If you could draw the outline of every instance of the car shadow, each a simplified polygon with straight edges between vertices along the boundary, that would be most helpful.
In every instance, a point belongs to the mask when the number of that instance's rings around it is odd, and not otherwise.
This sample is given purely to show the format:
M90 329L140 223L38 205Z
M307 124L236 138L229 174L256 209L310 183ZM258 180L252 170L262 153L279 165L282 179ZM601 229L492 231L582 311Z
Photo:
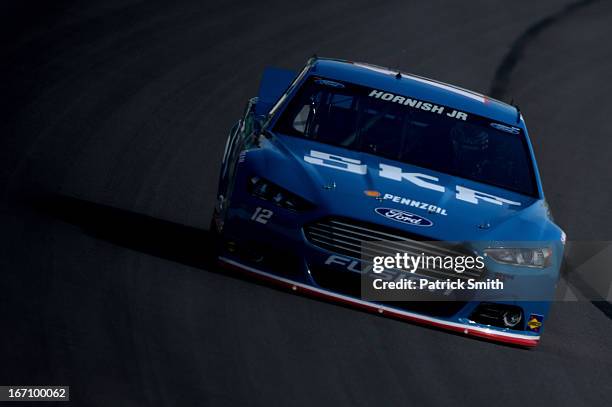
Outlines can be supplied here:
M207 269L215 265L213 246L215 242L208 230L193 227L110 206L63 195L54 195L37 199L34 203L35 209L51 217L78 227L86 234L92 237L103 240L119 246L201 269Z

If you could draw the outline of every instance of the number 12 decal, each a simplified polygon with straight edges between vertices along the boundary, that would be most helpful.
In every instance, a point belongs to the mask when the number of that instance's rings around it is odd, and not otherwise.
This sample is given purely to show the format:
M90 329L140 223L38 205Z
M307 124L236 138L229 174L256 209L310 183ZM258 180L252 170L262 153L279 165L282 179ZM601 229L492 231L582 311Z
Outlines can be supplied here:
M254 212L251 218L251 220L264 224L266 224L271 217L273 216L273 211L259 207L257 207Z

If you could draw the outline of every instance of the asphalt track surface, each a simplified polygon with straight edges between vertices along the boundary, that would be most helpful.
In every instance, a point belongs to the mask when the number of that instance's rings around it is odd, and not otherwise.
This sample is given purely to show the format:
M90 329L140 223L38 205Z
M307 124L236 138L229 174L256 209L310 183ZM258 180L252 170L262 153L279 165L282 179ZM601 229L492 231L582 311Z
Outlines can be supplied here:
M297 69L313 53L398 68L518 102L530 128L547 197L557 220L572 239L612 239L612 143L611 134L612 3L601 1L364 2L174 2L108 1L95 2L23 1L1 5L0 44L0 142L0 384L70 384L73 405L358 405L609 405L612 394L612 320L607 303L575 302L554 304L541 345L533 351L494 344L394 320L292 294L218 269L207 256L209 217L213 206L217 172L226 135L257 87L260 73L267 64Z

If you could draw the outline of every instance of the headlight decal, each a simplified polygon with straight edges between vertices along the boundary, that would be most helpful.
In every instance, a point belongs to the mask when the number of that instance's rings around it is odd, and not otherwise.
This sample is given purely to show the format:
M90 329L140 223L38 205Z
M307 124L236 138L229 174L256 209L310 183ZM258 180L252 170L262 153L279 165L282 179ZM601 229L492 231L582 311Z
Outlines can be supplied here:
M545 268L549 266L552 258L552 250L550 247L532 248L500 248L489 248L484 250L485 255L491 258L498 263L518 266L538 268Z
M305 199L259 176L251 176L248 180L247 185L247 189L250 194L259 198L270 202L277 206L294 211L302 211L311 209L315 206Z

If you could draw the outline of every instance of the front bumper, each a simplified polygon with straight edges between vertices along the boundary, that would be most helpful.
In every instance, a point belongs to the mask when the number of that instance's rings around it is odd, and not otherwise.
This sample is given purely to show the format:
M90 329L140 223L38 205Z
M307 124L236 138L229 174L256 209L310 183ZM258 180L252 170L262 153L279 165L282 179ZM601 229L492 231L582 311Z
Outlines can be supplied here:
M535 332L526 329L524 324L521 330L505 328L477 323L470 317L482 301L473 301L462 303L450 314L439 315L396 306L392 303L381 303L362 300L359 296L351 295L318 284L311 271L312 267L320 265L333 253L311 244L305 237L301 225L318 217L320 214L311 214L312 219L300 219L300 224L296 225L295 214L286 214L281 210L270 207L275 210L275 216L265 225L252 220L252 212L257 207L264 206L261 201L247 199L239 205L230 208L225 219L223 236L225 243L218 261L223 266L253 275L259 278L290 289L293 291L341 303L386 316L418 323L490 340L526 347L533 347L539 343L543 325ZM510 304L522 307L524 319L531 315L539 315L543 321L548 312L549 302L545 301L532 302L504 301L499 304ZM267 262L266 258L274 257L283 261ZM544 280L548 285L552 280Z

